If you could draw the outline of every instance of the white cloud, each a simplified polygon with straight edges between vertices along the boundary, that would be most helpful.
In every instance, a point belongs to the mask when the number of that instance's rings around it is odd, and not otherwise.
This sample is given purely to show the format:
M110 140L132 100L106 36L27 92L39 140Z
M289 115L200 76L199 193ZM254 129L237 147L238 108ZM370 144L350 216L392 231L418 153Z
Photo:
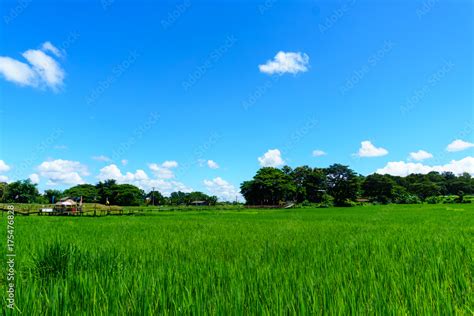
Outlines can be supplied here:
M45 84L55 90L62 85L65 75L64 71L58 63L51 57L43 52L44 51L30 49L23 53L23 57L31 64L33 69L38 75Z
M318 157L322 156L327 155L327 153L321 150L312 150L314 151L312 153L313 157Z
M461 174L464 172L471 173L469 174L474 175L474 157L469 156L459 160L452 160L450 163L443 165L428 166L421 163L416 163L400 161L396 162L388 162L385 167L377 170L376 173L383 174L389 174L397 176L406 176L410 174L415 173L426 174L432 171L443 172L447 172L449 171L455 174Z
M356 155L360 157L377 157L384 156L388 154L388 151L384 148L380 147L378 148L373 145L370 141L361 141L361 146L357 154Z
M170 169L170 168L174 168L178 167L178 163L175 161L166 161L162 163L162 167Z
M28 64L12 58L4 56L0 56L0 74L2 74L6 80L22 86L40 87L45 86L49 87L55 91L61 86L62 86L65 75L64 71L56 60L44 52L49 52L58 57L61 56L61 52L49 42L42 43L42 49L29 49L21 55L30 63Z
M125 166L128 164L128 160L126 159L122 159L121 162L122 165Z
M9 182L9 178L7 176L1 175L0 176L0 182L7 182L8 183Z
M280 150L276 149L269 149L262 157L258 157L258 160L260 164L260 166L265 167L277 167L281 166L285 163L281 156L281 154Z
M37 168L40 176L48 179L47 185L57 185L59 184L72 185L82 184L86 182L81 177L90 175L86 166L77 161L73 161L59 159L51 161L46 161L40 164Z
M172 192L177 191L187 192L191 192L192 188L188 187L184 184L180 182L176 181L169 181L158 178L157 179L149 178L145 171L140 169L134 173L130 172L123 174L116 164L111 164L101 169L97 177L100 181L104 181L108 179L115 179L119 184L125 183L132 184L146 191L150 191L154 188L159 191L164 195L168 195Z
M40 178L38 174L34 173L30 175L29 178L30 179L32 183L37 184L40 182Z
M220 177L217 177L211 180L203 180L204 185L211 195L217 196L221 200L229 201L233 201L237 198L238 200L242 200L242 197L239 191L231 184Z
M417 161L420 161L434 157L433 156L432 154L423 150L419 150L416 152L412 152L408 155L410 155L410 159Z
M25 63L16 60L9 57L4 57L0 56L0 74L2 74L6 80L17 84L21 86L37 86L38 82L36 73L30 66Z
M305 72L309 69L307 67L309 64L309 56L306 54L298 52L287 52L279 51L273 59L274 60L269 60L264 64L258 66L260 71L260 72L272 75L276 73L279 74L290 73L295 74L299 72Z
M212 169L218 169L219 167L219 166L216 162L212 160L208 160L207 163L208 167Z
M161 164L151 163L148 166L155 176L162 179L169 179L174 178L175 175L171 169L177 167L177 163L173 161L173 162L169 161L165 161L165 162Z
M0 172L6 172L10 170L12 168L3 161L5 160L0 160Z
M101 168L97 177L100 181L104 181L110 179L114 179L118 181L116 182L123 183L132 183L138 181L147 180L148 176L145 171L140 169L133 173L129 172L122 174L121 170L114 163L105 167Z
M92 159L98 161L105 162L109 162L112 160L108 157L103 155L98 155L100 156L93 156Z
M61 57L62 55L61 51L52 44L51 42L47 41L43 43L41 48L44 52L48 52L48 51L55 55L57 57Z
M460 139L457 139L455 140L447 146L446 150L449 152L456 152L461 151L474 147L474 144L469 142L464 141Z

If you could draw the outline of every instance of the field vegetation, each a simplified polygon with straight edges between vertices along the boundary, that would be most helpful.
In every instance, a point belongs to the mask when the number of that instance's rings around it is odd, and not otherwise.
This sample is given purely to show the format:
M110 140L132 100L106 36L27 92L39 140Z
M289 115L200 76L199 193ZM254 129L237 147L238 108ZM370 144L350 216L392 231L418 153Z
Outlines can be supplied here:
M207 314L389 314L449 314L472 315L474 308L473 282L474 204L425 205L394 205L360 206L349 208L302 208L286 210L260 210L254 209L189 211L185 212L151 212L142 216L72 217L17 216L15 226L16 258L16 293L17 311L26 315L100 314L108 315ZM5 293L6 279L4 270L0 277L0 290ZM5 237L6 223L2 222L0 234ZM0 247L0 256L5 257L5 247Z

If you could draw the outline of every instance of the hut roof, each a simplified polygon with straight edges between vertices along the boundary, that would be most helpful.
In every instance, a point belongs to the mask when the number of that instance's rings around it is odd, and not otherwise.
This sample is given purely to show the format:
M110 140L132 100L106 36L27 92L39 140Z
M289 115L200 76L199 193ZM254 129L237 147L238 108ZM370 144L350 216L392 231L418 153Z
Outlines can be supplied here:
M69 198L67 199L62 199L58 202L54 204L56 205L61 206L74 206L78 204L73 200Z

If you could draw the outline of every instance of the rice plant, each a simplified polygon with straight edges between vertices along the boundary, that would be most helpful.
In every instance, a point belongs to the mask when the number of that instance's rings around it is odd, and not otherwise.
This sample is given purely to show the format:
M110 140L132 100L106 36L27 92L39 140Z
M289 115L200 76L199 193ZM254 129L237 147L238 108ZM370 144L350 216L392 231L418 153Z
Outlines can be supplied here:
M142 216L86 218L17 217L17 279L16 298L18 310L27 315L93 314L98 315L217 314L455 314L472 315L474 310L473 281L474 207L470 205L455 205L391 206L352 207L351 208L276 210L176 212ZM4 293L5 282L2 275L1 287Z

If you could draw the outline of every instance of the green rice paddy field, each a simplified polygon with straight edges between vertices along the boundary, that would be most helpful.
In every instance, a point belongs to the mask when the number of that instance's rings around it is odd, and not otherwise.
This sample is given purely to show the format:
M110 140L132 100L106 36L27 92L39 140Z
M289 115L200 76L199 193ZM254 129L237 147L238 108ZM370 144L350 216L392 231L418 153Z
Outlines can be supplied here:
M348 208L273 210L158 212L142 216L71 217L17 216L15 220L16 270L16 314L31 315L98 315L241 314L388 314L393 315L444 314L474 315L474 270L473 255L474 233L474 204L460 205L412 205L364 206ZM3 259L0 288L3 294L3 314L9 314L6 298L6 247L2 245L0 252ZM0 229L1 236L6 244L6 219L4 215Z

